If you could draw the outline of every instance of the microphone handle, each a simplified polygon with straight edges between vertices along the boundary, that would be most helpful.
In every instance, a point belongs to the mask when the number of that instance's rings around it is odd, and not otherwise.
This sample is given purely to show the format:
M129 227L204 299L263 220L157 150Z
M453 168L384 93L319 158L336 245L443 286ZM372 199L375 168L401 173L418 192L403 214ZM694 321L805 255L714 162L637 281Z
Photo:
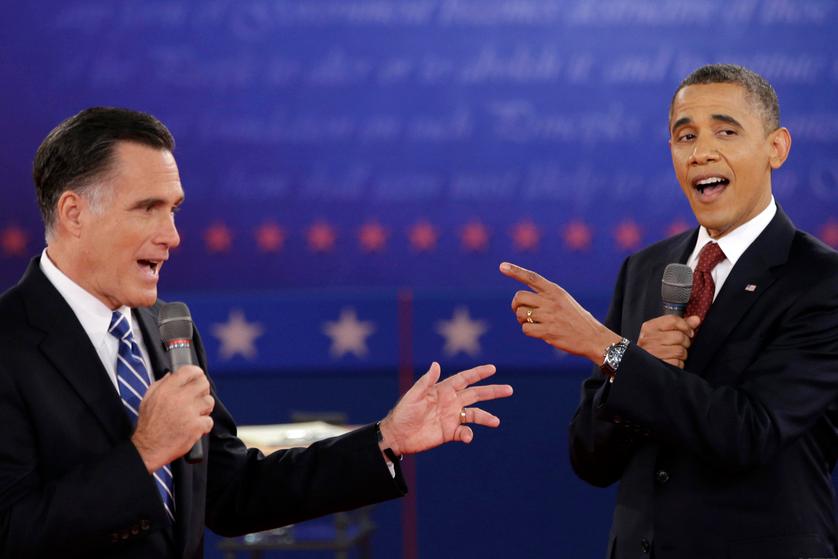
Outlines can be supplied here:
M194 364L192 359L191 344L180 344L174 346L168 351L170 358L171 365L173 372L185 365L190 365ZM188 463L193 464L200 463L204 457L203 447L201 438L199 438L184 458Z
M684 316L686 308L686 304L682 304L672 303L664 301L662 305L663 315L672 315L682 317Z

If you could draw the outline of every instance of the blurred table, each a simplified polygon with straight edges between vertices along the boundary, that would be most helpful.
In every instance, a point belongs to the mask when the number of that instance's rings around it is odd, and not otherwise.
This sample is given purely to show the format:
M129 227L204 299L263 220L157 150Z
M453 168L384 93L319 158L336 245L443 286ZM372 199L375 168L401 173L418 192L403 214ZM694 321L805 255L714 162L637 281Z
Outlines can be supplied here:
M218 546L226 559L236 559L238 552L247 553L251 559L261 559L266 552L321 551L333 551L335 559L348 559L351 551L357 548L359 556L364 559L372 559L371 537L376 527L369 516L372 507L368 506L353 511L337 513L326 517L240 537L223 539ZM351 426L330 424L322 421L269 425L243 426L238 427L238 435L249 448L257 448L266 454L283 449L305 446L322 439L343 434L351 430Z

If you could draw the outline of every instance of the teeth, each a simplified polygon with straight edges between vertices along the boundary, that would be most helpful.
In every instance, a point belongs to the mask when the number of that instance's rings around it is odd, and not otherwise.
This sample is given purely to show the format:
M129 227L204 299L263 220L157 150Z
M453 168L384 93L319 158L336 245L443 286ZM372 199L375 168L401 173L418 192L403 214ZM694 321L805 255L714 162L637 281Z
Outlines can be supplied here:
M718 177L711 177L697 182L695 186L707 186L724 182L725 179Z

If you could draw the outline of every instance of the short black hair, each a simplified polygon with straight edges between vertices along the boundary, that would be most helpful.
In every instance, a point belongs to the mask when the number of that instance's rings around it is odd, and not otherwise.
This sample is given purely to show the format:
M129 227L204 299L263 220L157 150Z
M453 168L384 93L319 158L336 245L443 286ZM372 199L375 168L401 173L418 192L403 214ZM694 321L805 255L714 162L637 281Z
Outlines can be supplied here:
M114 150L117 143L123 141L133 142L159 149L173 151L175 143L172 134L163 123L149 114L124 108L102 107L92 107L84 110L62 122L51 131L38 148L33 165L33 175L39 207L47 232L52 228L56 206L62 193L68 190L81 192L89 186L92 180L109 171L114 159Z
M673 95L670 107L670 117L671 117L675 99L678 93L684 88L691 85L729 83L739 85L744 89L749 100L755 103L762 116L766 132L771 132L780 127L780 113L778 97L775 90L767 80L757 73L741 66L730 64L712 64L700 67L687 76L680 84Z

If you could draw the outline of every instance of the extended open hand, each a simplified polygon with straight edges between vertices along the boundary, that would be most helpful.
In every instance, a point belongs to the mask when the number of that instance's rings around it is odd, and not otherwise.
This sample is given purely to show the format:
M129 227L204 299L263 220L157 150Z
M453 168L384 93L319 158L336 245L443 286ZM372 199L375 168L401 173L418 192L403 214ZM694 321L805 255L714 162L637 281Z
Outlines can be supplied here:
M470 443L474 435L469 423L496 428L500 423L499 418L477 407L470 407L474 403L512 396L513 391L511 385L494 385L476 386L472 385L494 374L496 370L493 365L483 365L460 372L438 383L441 371L439 364L434 362L429 369L404 395L381 423L382 448L389 448L398 455L418 453L451 441Z

